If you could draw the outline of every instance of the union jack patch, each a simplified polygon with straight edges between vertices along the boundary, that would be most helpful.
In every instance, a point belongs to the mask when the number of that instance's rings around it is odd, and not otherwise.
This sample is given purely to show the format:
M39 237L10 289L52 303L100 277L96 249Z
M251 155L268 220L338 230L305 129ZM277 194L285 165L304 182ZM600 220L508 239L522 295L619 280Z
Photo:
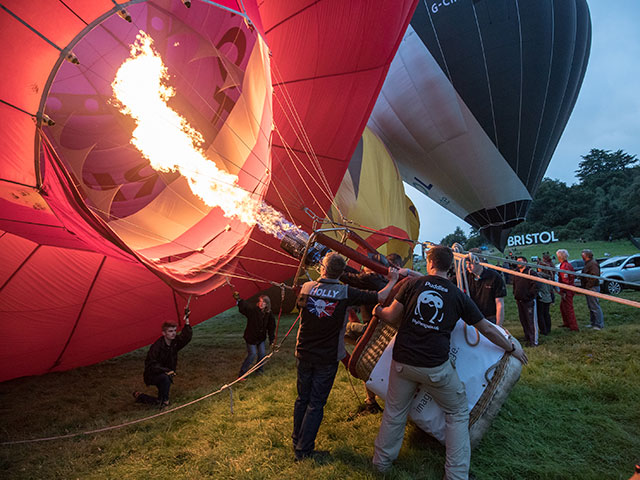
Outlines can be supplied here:
M307 304L307 309L313 314L320 318L325 317L331 316L334 312L338 302L328 302L323 299L315 299L312 297L308 297Z

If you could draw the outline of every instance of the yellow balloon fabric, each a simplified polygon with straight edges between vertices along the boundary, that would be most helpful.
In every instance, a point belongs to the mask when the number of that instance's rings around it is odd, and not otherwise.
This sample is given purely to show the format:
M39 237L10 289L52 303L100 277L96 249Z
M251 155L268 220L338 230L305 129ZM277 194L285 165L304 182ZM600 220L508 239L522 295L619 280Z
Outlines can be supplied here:
M394 253L401 255L404 261L404 266L412 266L413 243L388 237L399 237L414 241L418 239L420 222L417 211L410 199L406 196L402 179L394 162L383 143L370 129L366 128L353 156L335 198L335 204L339 211L332 207L330 215L334 221L341 222L341 214L356 226L360 225L381 233L371 233L360 230L355 231L383 255ZM350 247L358 248L353 242L349 242Z

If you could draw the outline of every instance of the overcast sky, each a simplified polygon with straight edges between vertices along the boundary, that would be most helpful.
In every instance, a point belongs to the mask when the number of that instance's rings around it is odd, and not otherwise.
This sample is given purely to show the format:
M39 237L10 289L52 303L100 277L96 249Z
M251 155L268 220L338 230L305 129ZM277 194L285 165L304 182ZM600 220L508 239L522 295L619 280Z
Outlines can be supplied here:
M591 16L593 32L590 58L584 81L576 105L546 173L547 177L561 180L570 185L576 182L575 173L582 155L587 154L591 148L614 150L621 149L631 154L640 155L640 0L588 0ZM470 229L469 225L405 183L407 193L419 210L421 223L420 240L439 241L460 225L467 235Z

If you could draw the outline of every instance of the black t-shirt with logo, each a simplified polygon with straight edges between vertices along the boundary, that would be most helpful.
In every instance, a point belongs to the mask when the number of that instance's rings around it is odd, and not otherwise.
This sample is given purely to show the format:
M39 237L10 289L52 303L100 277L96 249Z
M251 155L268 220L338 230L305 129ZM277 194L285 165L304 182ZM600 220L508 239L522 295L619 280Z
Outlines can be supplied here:
M468 275L469 295L478 307L485 317L495 317L497 313L495 299L506 297L507 293L505 283L500 274L488 268L484 268L479 279L472 274Z
M344 335L348 316L347 308L351 306L374 303L378 301L378 292L361 290L342 284L338 280L322 277L317 281L306 282L302 287L297 302L298 307L301 308L301 322L299 327L295 354L298 359L317 364L329 364L337 362L343 359L347 353L344 346Z
M472 300L447 279L437 276L429 275L420 277L405 284L394 299L404 306L404 314L396 338L393 353L393 360L417 367L434 367L442 364L449 358L450 335L460 317L469 325L473 325L483 319L483 315Z

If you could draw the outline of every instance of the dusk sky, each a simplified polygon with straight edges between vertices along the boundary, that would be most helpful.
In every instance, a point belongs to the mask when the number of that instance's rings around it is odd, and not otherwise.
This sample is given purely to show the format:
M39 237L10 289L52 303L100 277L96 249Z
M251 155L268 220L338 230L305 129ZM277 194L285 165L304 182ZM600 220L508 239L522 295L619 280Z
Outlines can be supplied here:
M621 149L630 154L640 155L640 0L588 0L593 30L591 50L587 72L574 110L548 168L545 176L560 180L570 185L576 182L575 173L582 155L586 154L593 148L615 151ZM438 242L460 225L467 235L470 230L469 225L405 183L407 194L419 210L421 223L420 240Z

